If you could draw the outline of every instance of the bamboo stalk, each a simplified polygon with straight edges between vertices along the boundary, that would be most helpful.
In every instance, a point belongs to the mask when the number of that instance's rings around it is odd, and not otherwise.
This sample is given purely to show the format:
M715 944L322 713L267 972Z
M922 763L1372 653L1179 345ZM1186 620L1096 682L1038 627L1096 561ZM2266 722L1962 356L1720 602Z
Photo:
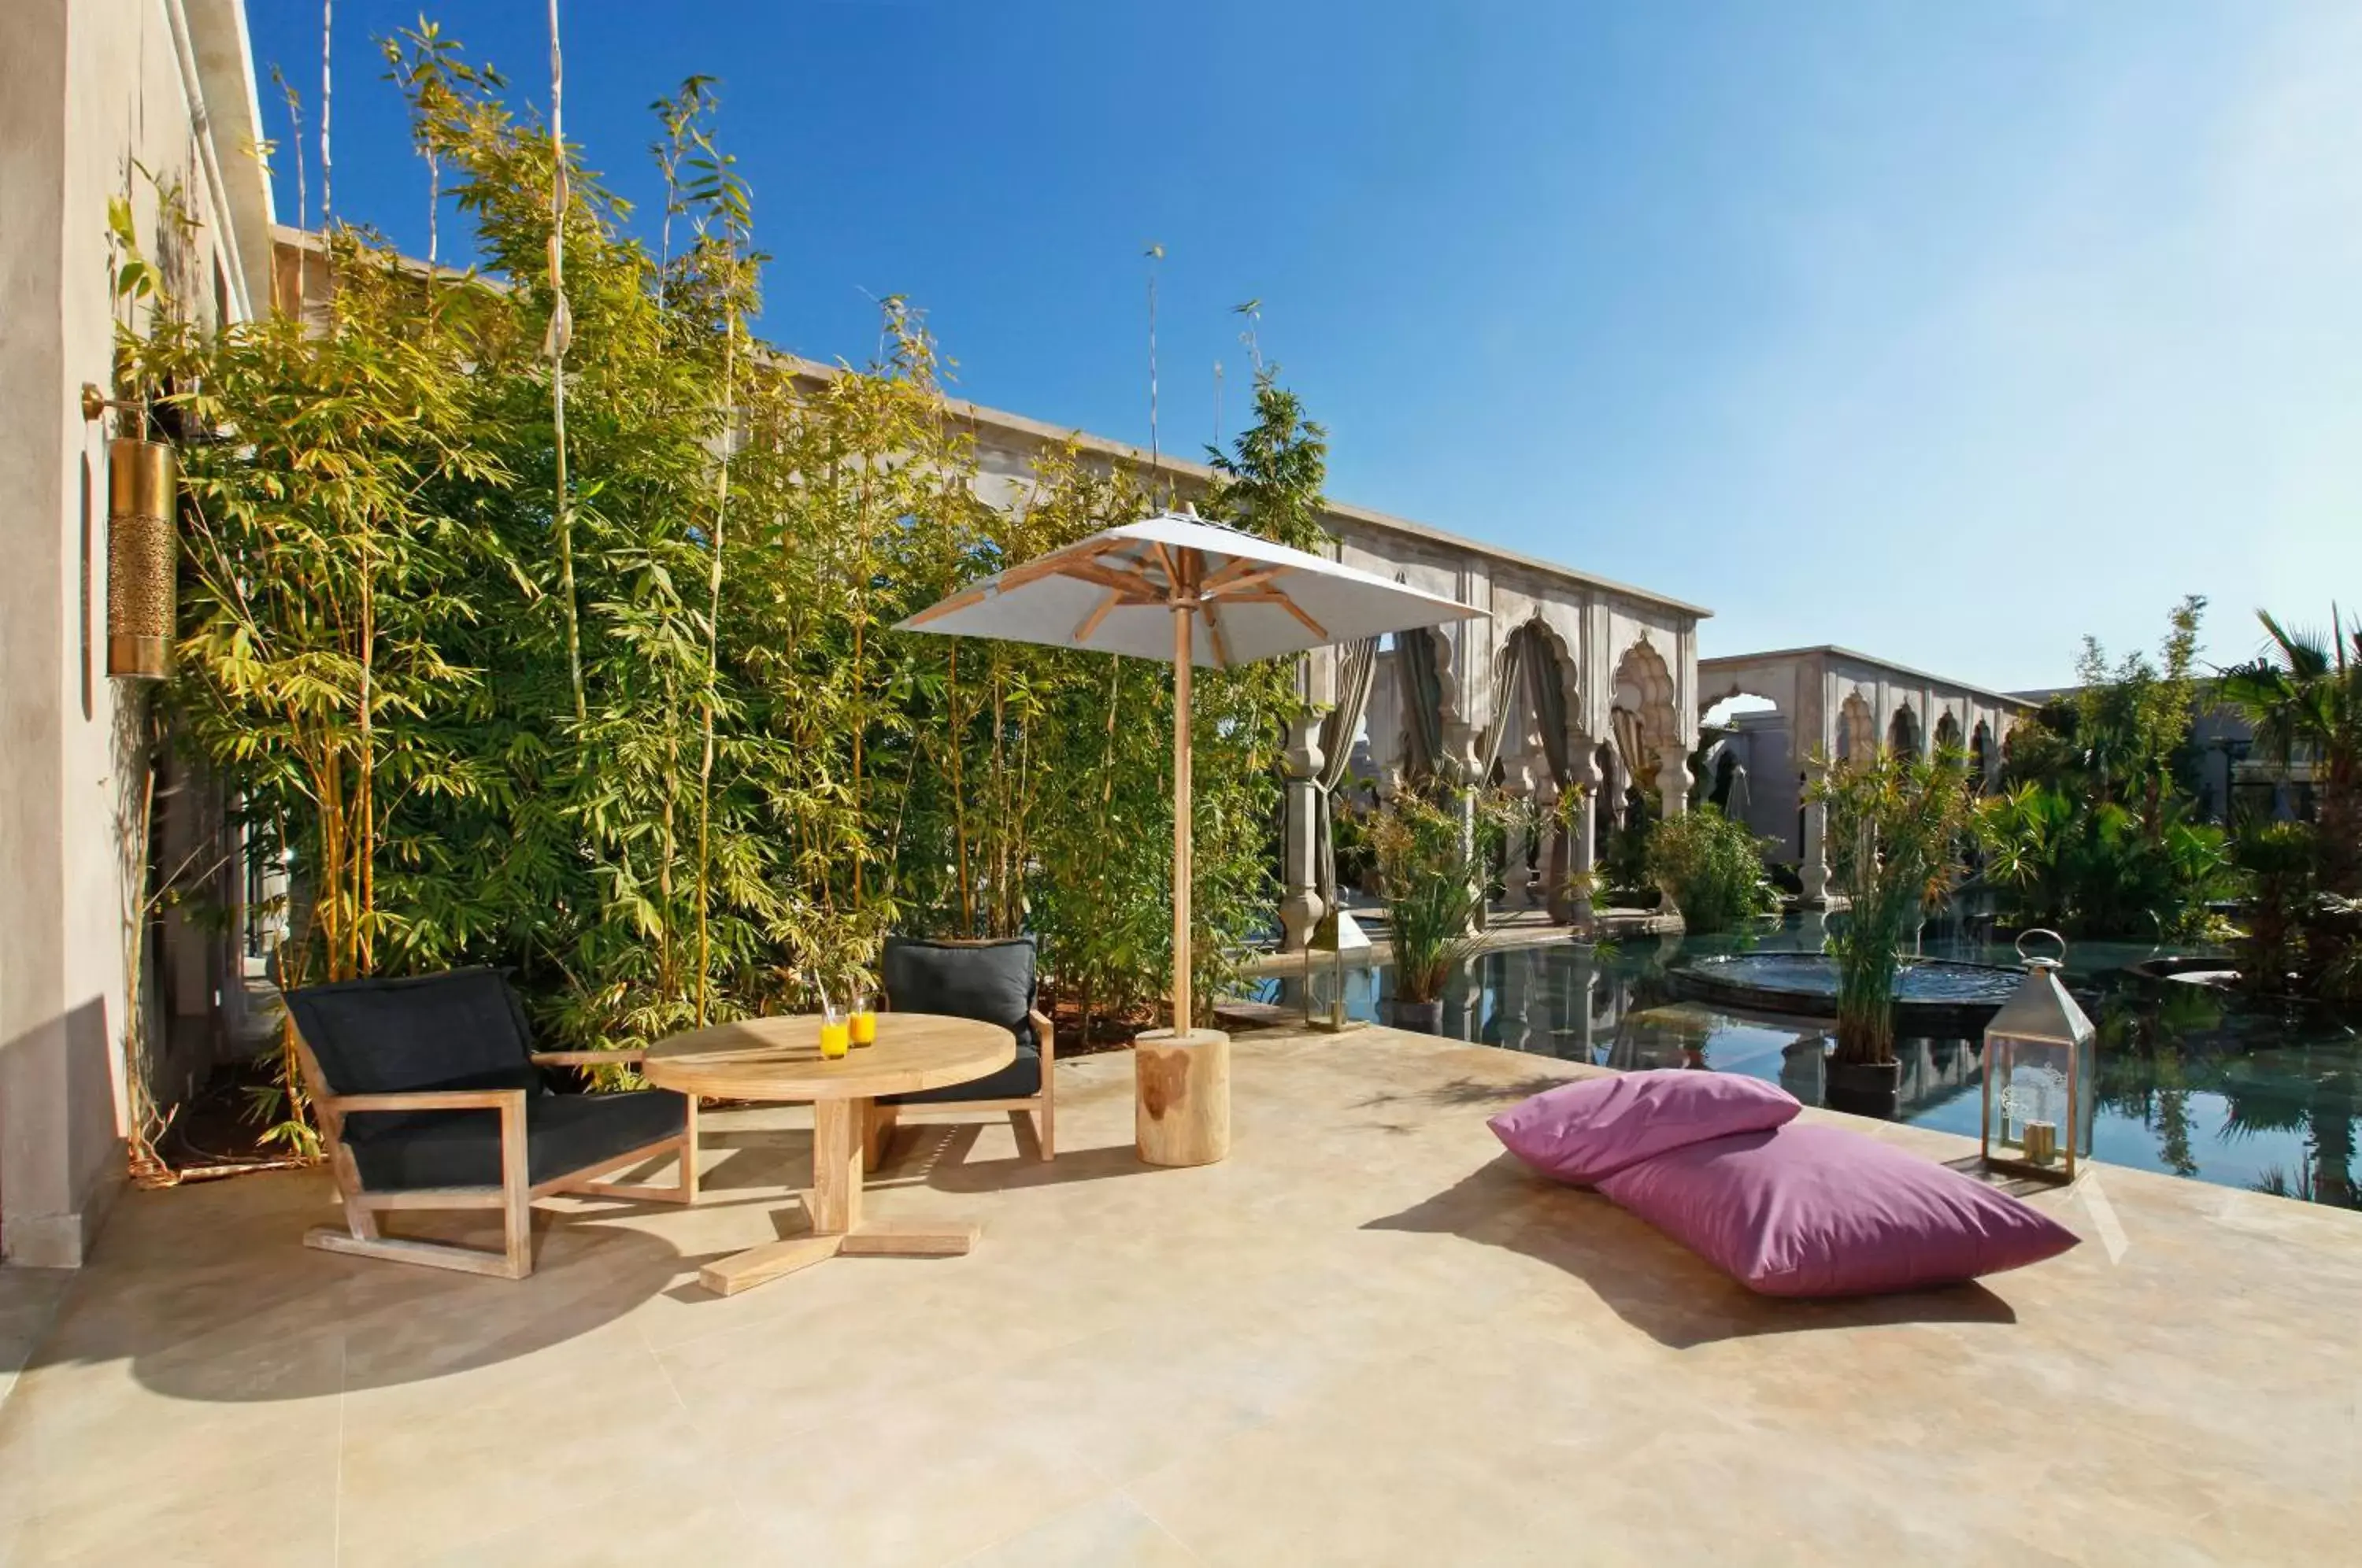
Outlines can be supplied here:
M564 225L569 193L562 127L563 76L559 26L559 0L548 0L552 91L550 136L553 158L549 272L553 314L548 335L555 459L555 513L569 680L577 725L587 723L587 704L581 662L579 623L572 541L572 517L568 486L564 362L570 335L570 315L564 291Z
M718 646L731 468L735 432L734 392L736 311L734 304L725 317L723 453L718 466L716 510L710 577L706 676L702 719L702 747L699 780L696 882L696 917L697 965L695 1019L699 1028L706 1024L710 1002L710 835L719 687Z

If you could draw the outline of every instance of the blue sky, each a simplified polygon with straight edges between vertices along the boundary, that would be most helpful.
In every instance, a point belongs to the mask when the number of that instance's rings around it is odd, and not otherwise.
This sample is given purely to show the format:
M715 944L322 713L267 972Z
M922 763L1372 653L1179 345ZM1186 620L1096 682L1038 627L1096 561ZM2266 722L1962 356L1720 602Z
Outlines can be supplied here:
M568 129L621 190L648 198L649 104L694 71L722 77L723 134L752 183L769 269L765 335L815 358L866 359L877 343L872 296L899 292L922 305L976 400L1138 442L1148 437L1143 248L1161 242L1162 444L1195 455L1213 433L1216 359L1234 427L1249 378L1232 305L1260 296L1263 346L1332 434L1331 494L1711 606L1705 654L1833 641L1997 687L2063 681L2085 630L2115 648L2153 642L2181 593L2208 594L2213 657L2252 652L2257 604L2310 623L2362 591L2362 7L2288 0L1642 5L1620 1L1139 5L843 0L740 5L565 0ZM372 45L421 6L337 0L333 157L337 212L424 250L426 185ZM429 0L427 14L538 104L547 96L546 8L522 0ZM279 62L315 106L321 58L318 0L246 0L259 63ZM280 211L294 215L291 160L281 159Z

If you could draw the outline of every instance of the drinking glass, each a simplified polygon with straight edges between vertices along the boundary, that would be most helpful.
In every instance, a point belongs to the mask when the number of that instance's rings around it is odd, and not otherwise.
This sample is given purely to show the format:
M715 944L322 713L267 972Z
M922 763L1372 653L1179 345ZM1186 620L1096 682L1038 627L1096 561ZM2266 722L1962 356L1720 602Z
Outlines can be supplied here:
M866 1046L875 1043L877 1024L874 996L866 991L855 991L850 999L849 1030L851 1045Z
M834 1001L824 999L819 1038L821 1055L827 1059L842 1059L846 1055L849 1043L849 1023L845 1013Z

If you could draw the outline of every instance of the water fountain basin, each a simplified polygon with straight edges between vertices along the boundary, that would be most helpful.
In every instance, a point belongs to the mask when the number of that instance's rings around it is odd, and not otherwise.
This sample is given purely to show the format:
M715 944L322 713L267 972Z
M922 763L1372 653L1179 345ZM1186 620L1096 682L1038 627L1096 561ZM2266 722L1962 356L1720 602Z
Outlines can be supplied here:
M1829 1018L1834 1014L1838 976L1833 959L1819 953L1777 952L1705 957L1675 966L1666 973L1676 988L1689 999L1745 1010ZM1923 958L1904 961L1895 981L1896 1030L1914 1035L1974 1035L2016 990L2024 973L2016 967Z

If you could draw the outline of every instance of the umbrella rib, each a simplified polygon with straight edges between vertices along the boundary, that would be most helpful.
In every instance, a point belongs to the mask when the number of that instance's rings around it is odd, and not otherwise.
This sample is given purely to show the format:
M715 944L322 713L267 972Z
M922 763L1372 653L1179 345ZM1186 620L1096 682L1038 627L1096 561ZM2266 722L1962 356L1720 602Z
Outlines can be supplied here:
M1065 551L1055 552L1009 569L965 591L957 592L910 617L909 624L919 625L980 602L996 595L1046 576L1070 574L1076 565L1097 565L1091 558L1110 547L1110 542L1101 541L1073 549L1074 559ZM1153 585L1142 578L1140 585L1153 590Z
M1275 603L1286 611L1323 641L1330 640L1326 629L1286 594L1276 591L1265 589L1227 596L1231 602Z
M1217 668L1229 668L1232 663L1216 604L1210 601L1201 602L1201 608L1209 634Z
M1043 577L1069 573L1079 565L1090 564L1090 552L1079 552L1071 558L1065 552L1052 554L1008 569L993 580L1002 591L1021 586Z
M1239 557L1208 578L1201 586L1201 596L1218 591L1256 586L1292 568L1287 564L1264 562L1252 557Z
M1182 586L1182 577L1175 558L1163 541L1151 541L1153 550L1165 574L1169 592L1177 593Z
M1064 575L1122 592L1146 594L1161 603L1165 593L1153 580L1139 572L1120 570L1097 561L1065 561L1056 569L1054 575Z
M1114 609L1127 602L1139 602L1127 600L1123 591L1110 588L1090 613L1076 626L1071 640L1077 644L1085 643Z
M982 602L991 595L988 587L981 586L952 595L910 617L909 624L915 626L932 621Z

